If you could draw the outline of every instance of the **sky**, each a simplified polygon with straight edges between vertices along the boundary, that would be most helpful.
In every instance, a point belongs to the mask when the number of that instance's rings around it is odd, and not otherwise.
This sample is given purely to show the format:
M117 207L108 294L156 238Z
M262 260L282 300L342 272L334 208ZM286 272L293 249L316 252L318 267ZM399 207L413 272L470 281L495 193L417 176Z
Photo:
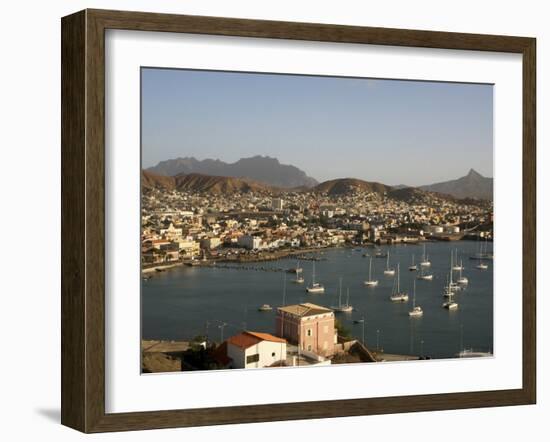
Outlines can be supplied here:
M259 155L274 157L284 164L293 164L320 182L331 179L351 177L393 185L420 185L453 179L466 175L471 168L486 176L493 177L493 85L313 76L142 68L142 166L147 169L161 161L180 157L211 158L233 163L241 158Z

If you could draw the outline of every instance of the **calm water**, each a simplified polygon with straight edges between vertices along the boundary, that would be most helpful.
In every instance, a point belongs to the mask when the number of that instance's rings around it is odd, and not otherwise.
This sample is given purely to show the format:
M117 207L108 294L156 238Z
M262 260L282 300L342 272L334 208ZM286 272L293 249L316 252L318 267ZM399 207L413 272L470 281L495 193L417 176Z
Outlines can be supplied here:
M365 316L365 336L367 345L375 350L378 345L388 353L428 355L435 358L453 357L463 347L484 351L493 351L493 262L487 261L490 269L483 271L475 268L477 261L467 259L478 251L478 243L468 241L427 243L427 251L432 265L428 272L435 274L432 281L416 280L416 303L425 310L422 318L410 318L407 313L412 307L412 289L417 273L408 270L413 253L417 263L422 256L422 246L410 245L383 246L382 250L390 250L390 265L395 268L399 261L401 270L401 288L409 292L409 303L393 303L389 300L394 277L383 276L386 259L373 258L373 279L379 279L379 285L373 288L365 287L362 282L368 277L369 258L363 257L363 252L372 253L372 248L357 251L350 249L328 249L321 256L327 260L316 262L316 280L325 285L325 294L307 294L304 287L311 281L312 261L303 261L299 264L304 270L305 284L298 285L292 282L294 274L287 274L285 304L310 302L329 307L338 304L338 278L343 277L343 303L348 286L354 311L350 313L337 313L337 317L358 339L362 339L363 326L352 322ZM206 332L212 340L220 340L222 331L221 324L226 323L222 330L224 339L244 329L275 333L275 312L258 312L257 308L264 303L279 307L283 301L284 272L254 270L188 267L183 266L169 271L154 274L153 278L142 283L143 338L185 340ZM451 249L456 247L465 267L463 274L469 278L469 285L454 297L460 307L455 312L442 309L443 290L449 270ZM246 264L247 267L291 268L296 266L296 260L285 259L274 262ZM487 250L492 253L492 242Z

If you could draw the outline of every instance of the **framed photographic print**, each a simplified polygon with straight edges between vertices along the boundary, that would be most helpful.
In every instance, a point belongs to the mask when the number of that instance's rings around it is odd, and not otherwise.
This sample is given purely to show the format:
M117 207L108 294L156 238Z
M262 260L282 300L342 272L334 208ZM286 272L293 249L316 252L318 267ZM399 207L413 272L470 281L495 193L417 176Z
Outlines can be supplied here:
M531 38L97 10L85 10L62 19L62 423L85 432L96 432L529 404L536 399L535 302L535 181L535 40Z

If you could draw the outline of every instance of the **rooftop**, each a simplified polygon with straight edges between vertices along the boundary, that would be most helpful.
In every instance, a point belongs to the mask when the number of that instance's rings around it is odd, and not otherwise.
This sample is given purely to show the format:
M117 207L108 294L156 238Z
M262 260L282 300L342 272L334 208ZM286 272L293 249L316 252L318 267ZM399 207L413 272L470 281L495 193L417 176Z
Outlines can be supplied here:
M302 303L300 304L290 305L278 308L278 310L301 317L311 316L334 312L331 309L311 303Z
M281 343L286 343L286 340L272 335L267 333L253 332L249 331L245 331L237 335L231 337L227 339L227 343L234 345L243 349L245 349L257 344L263 341L267 341Z

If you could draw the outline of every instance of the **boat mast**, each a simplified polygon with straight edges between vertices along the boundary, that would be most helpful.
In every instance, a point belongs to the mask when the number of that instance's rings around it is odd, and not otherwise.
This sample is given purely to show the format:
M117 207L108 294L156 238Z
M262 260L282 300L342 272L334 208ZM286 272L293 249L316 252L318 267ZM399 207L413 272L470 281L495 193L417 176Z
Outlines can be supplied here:
M400 286L399 282L400 276L399 270L400 272L399 262L397 265L397 292L399 295L400 291Z

